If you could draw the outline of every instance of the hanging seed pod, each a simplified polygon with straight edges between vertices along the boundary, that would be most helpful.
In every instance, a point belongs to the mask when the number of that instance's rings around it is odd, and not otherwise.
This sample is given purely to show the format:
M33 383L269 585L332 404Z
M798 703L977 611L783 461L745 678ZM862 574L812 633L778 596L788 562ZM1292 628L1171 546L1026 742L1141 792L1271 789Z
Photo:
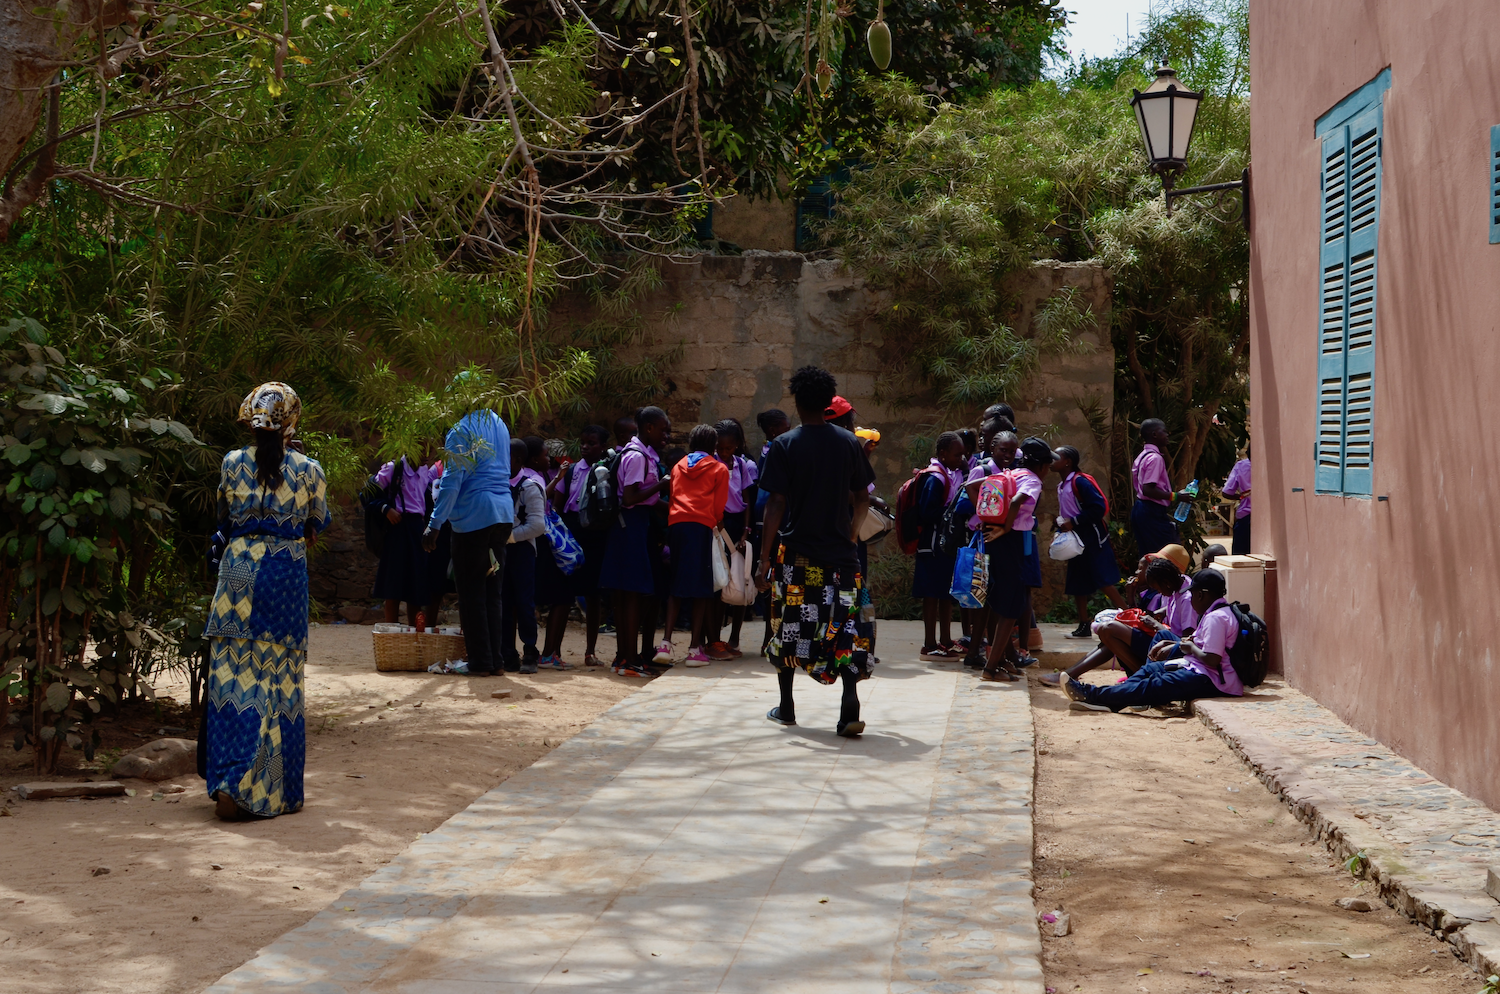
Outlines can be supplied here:
M832 67L825 61L820 59L817 65L815 72L820 92L826 95L832 84L834 73Z
M888 25L880 18L870 24L867 33L867 43L871 57L876 66L882 71L888 68L892 55L892 36Z

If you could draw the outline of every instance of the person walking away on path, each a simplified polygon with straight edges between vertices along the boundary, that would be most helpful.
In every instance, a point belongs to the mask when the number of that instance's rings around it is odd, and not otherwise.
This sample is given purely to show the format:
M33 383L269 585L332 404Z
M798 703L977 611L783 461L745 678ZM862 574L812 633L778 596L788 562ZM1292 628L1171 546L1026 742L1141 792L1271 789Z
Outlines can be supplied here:
M1070 679L1064 686L1072 709L1117 712L1126 707L1152 707L1179 701L1221 696L1242 696L1245 689L1228 656L1237 639L1240 628L1225 598L1226 587L1223 575L1214 569L1201 570L1193 576L1190 586L1193 609L1202 617L1190 640L1162 643L1152 650L1151 659L1124 682L1103 688Z
M690 602L691 620L689 648L685 662L688 667L706 666L711 660L732 658L726 653L710 652L705 633L711 604L716 600L712 561L716 530L723 523L725 502L730 492L731 471L714 455L721 437L712 425L697 425L689 436L689 453L672 468L667 545L671 548L672 576L668 595L663 642L656 647L654 662L671 663L673 631L684 601Z
M1133 463L1131 473L1134 502L1130 519L1139 555L1155 552L1179 540L1178 527L1171 514L1174 501L1192 501L1192 494L1172 492L1164 453L1170 441L1164 422L1158 419L1148 419L1141 423L1141 435L1145 444Z
M216 503L221 532L227 541L204 634L209 641L209 667L198 765L219 818L272 817L299 810L303 806L305 753L304 680L308 625L307 548L330 523L324 471L318 462L290 447L302 406L293 388L281 382L268 382L257 387L243 400L237 421L254 433L254 444L228 452L223 459Z
M717 434L716 457L729 471L729 482L722 527L735 547L747 543L746 554L753 557L753 550L749 545L749 508L756 498L758 473L756 463L748 458L744 430L738 419L728 418L718 422L713 426ZM726 605L716 596L710 603L707 630L711 636L705 651L713 658L737 658L743 655L739 647L741 632L746 608L742 605ZM727 642L719 639L725 616L731 625Z
M988 683L1020 680L1019 666L1032 664L1018 658L1014 663L1007 658L1011 651L1021 652L1027 644L1032 614L1031 610L1032 590L1041 586L1040 554L1035 534L1035 511L1042 492L1042 478L1055 459L1045 440L1029 436L1020 446L1021 469L1015 470L1016 490L1006 524L986 526L985 533L997 551L991 557L991 572L988 602L991 616L998 619L986 666L979 676ZM1013 628L1019 631L1018 648L1013 650L1010 641Z
M874 475L859 439L847 430L826 423L824 413L836 394L836 380L827 370L807 365L793 374L789 384L802 424L775 439L767 455L759 485L769 493L765 521L765 540L757 565L757 586L772 591L772 636L766 656L777 669L781 701L766 717L783 725L796 725L793 679L798 666L823 685L842 682L843 693L837 734L847 737L860 736L866 725L860 718L857 683L871 675L873 625L862 612L868 601L854 541L867 511Z
M375 475L374 483L391 498L376 509L391 523L380 557L372 595L383 601L384 621L395 624L399 619L401 602L407 604L407 623L416 628L418 613L439 599L431 590L430 555L422 546L422 535L430 508L430 487L440 470L428 465L415 465L403 455L397 460L383 464ZM436 624L436 615L428 616L429 624Z
M543 472L549 459L542 438L529 435L524 439L512 439L510 464L518 470L510 481L516 519L509 537L501 591L502 629L501 656L505 672L538 673L539 663L536 599L539 559L538 538L545 542L545 486ZM521 650L517 653L516 640L519 635ZM568 668L563 665L551 668Z
M1232 555L1248 555L1251 550L1251 470L1250 447L1247 443L1244 459L1240 459L1232 468L1222 490L1224 497L1240 499L1235 512L1232 540Z
M775 439L791 429L789 418L781 409L772 408L757 414L757 424L765 438L756 466L757 482L764 468L764 461L771 444ZM758 484L753 505L754 526L752 532L754 558L758 561L760 552L768 541L763 529L765 508L769 499L769 492ZM768 592L757 592L756 607L764 617L764 632L759 654L764 657L772 635L771 624L770 596ZM770 540L775 541L777 536L772 536Z
M936 439L935 454L922 477L915 502L918 530L911 596L923 601L924 639L919 658L930 661L945 661L962 657L962 652L951 639L951 624L954 601L951 594L957 550L938 551L937 542L945 511L961 490L962 478L955 475L967 461L967 453L959 434L945 431Z
M584 607L586 641L584 663L586 667L600 666L597 651L602 599L599 592L599 578L608 531L581 528L580 511L589 472L608 452L609 433L603 427L590 425L580 432L580 458L555 479L548 495L554 507L558 507L564 523L579 542L583 552L583 561L567 579L569 600L552 604L547 623L547 633L543 656L551 655L559 659L572 602L581 598Z
M1139 626L1130 625L1115 618L1094 623L1093 632L1100 644L1076 664L1065 671L1044 674L1039 681L1048 686L1060 686L1066 678L1075 678L1112 660L1117 660L1127 675L1133 674L1148 661L1151 648L1163 641L1175 641L1191 635L1197 622L1189 591L1190 579L1179 570L1175 563L1159 554L1151 554L1143 559L1139 575L1143 586L1151 595L1156 607L1142 612ZM1137 588L1134 580L1130 589Z
M981 434L988 439L987 454L970 473L964 485L965 493L970 509L977 506L978 492L985 478L1009 468L1014 460L1020 441L1013 432L999 426L1007 423L1002 421L986 421L982 426ZM991 607L987 588L985 606L970 611L970 640L964 660L964 667L974 669L983 669L986 664L990 632ZM996 565L994 557L996 550L995 543L986 538L984 542L986 554L989 558L990 583L994 582ZM967 522L970 533L985 527L975 513Z
M468 673L474 676L496 675L502 670L503 620L501 601L504 565L515 514L510 485L511 440L508 428L497 413L482 408L464 415L445 436L446 456L435 505L423 538L427 551L435 550L443 524L452 525L451 554L461 627L465 638Z
M621 508L619 523L609 532L599 580L601 588L614 591L617 652L611 668L617 675L645 678L652 675L636 648L640 632L642 600L653 601L656 587L650 530L652 509L669 494L670 480L662 478L655 447L663 444L670 431L670 420L661 408L646 407L637 415L638 432L621 450L616 479Z
M1093 480L1080 472L1080 453L1074 446L1058 447L1052 468L1060 477L1058 485L1059 510L1058 531L1074 531L1083 542L1084 551L1066 563L1065 594L1074 597L1079 625L1065 637L1072 639L1092 638L1088 603L1094 592L1102 590L1116 609L1125 609L1126 603L1117 587L1121 577L1108 529L1107 504L1103 493Z

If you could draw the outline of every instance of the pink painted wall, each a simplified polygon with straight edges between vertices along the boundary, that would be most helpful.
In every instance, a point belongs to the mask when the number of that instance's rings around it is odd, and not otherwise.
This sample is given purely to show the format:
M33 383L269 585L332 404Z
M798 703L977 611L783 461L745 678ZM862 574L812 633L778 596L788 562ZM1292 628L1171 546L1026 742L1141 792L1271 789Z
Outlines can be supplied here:
M1251 0L1253 181L1251 292L1255 545L1280 559L1280 655L1290 682L1458 789L1500 807L1500 333L1500 245L1488 244L1490 126L1500 123L1500 2L1481 0ZM1392 82L1384 97L1384 149L1377 257L1377 303L1373 489L1388 502L1316 495L1313 481L1317 361L1320 144L1313 134L1315 120L1388 66Z

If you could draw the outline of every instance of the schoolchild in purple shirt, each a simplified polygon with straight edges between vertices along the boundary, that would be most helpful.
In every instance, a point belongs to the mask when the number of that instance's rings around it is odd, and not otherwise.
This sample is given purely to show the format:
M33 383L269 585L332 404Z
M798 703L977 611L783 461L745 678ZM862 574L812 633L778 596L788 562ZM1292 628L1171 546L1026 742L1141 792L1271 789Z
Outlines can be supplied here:
M1240 634L1238 624L1225 598L1226 587L1223 575L1216 570L1204 569L1195 574L1191 583L1192 606L1202 617L1191 639L1161 644L1151 651L1151 659L1124 682L1111 686L1096 686L1069 679L1064 687L1074 709L1116 712L1126 707L1148 707L1208 697L1244 695L1244 687L1230 660L1230 652Z
M1135 500L1131 515L1131 522L1139 554L1152 553L1179 541L1177 525L1171 514L1174 501L1193 499L1191 494L1173 493L1164 456L1170 440L1164 422L1158 419L1146 419L1141 425L1142 449L1133 463L1131 477Z
M1117 658L1127 674L1133 673L1148 661L1150 651L1160 641L1174 641L1191 633L1196 622L1188 591L1189 581L1171 560L1152 554L1142 558L1142 568L1126 590L1131 595L1139 584L1159 598L1158 607L1145 613L1146 625L1153 630L1144 631L1113 619L1093 624L1093 630L1100 644L1078 663L1065 671L1042 675L1041 682L1049 686L1059 686L1068 679L1074 679ZM1168 627L1167 617L1185 626L1180 631Z
M373 594L384 602L384 620L389 623L398 622L401 602L407 602L408 625L415 626L417 613L440 599L441 591L435 597L430 580L429 555L422 546L422 535L431 505L428 495L431 483L441 471L431 466L415 465L404 456L398 460L384 464L374 476L374 484L382 493L374 510L383 514L391 524L380 557ZM386 502L386 495L399 475L399 482ZM429 623L436 624L435 612L429 616Z
M661 472L656 447L664 444L670 432L670 421L662 409L648 406L636 414L638 434L627 442L621 452L616 477L621 508L620 522L610 530L600 573L600 588L614 591L617 652L612 668L620 676L650 677L649 657L638 650L642 618L642 600L653 601L656 593L656 566L652 556L651 529L652 508L666 498L670 481Z
M1230 498L1239 498L1233 528L1232 555L1248 555L1251 550L1251 470L1250 449L1247 443L1245 458L1237 462L1232 469L1222 489L1223 496Z
M737 419L726 418L713 425L718 437L716 456L729 471L729 489L723 516L723 529L735 546L747 541L750 534L750 516L757 492L758 469L756 463L749 458L743 426ZM707 627L710 636L704 650L709 657L715 659L737 658L743 655L739 647L740 636L746 609L744 605L726 605L717 597L711 604ZM718 638L726 617L731 625L727 642ZM754 555L753 546L746 544L747 555Z

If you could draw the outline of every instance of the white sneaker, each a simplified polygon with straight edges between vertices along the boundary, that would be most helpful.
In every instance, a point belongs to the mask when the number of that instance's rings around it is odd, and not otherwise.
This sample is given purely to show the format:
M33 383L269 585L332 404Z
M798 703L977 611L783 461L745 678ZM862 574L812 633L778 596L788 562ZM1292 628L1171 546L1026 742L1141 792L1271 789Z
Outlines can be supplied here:
M664 642L657 645L654 654L653 661L659 663L668 663L672 661L672 653L673 651L671 642Z

